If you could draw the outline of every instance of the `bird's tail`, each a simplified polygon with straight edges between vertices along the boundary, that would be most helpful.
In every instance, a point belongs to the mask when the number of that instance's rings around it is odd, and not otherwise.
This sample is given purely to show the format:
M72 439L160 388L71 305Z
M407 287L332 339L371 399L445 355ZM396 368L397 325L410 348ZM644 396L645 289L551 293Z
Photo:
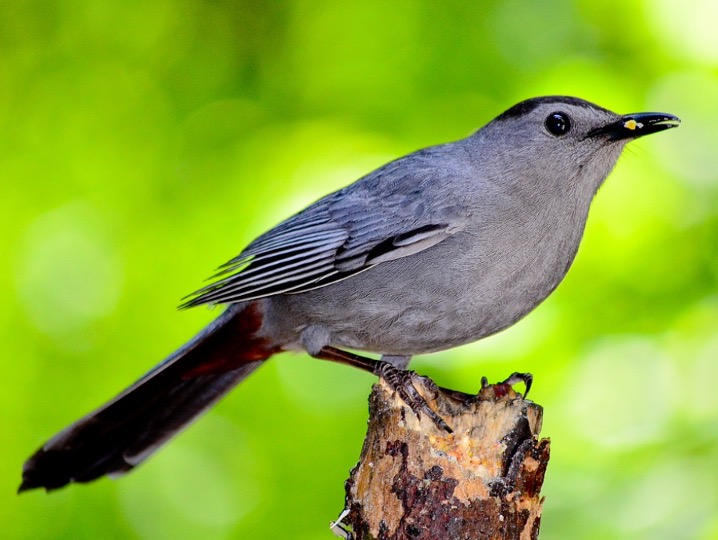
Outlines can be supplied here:
M18 492L40 487L49 490L59 488L71 482L87 482L105 475L116 475L131 470L199 416L280 349L255 334L263 322L258 304L240 306L232 306L188 343L111 401L68 427L49 440L24 464L22 482Z

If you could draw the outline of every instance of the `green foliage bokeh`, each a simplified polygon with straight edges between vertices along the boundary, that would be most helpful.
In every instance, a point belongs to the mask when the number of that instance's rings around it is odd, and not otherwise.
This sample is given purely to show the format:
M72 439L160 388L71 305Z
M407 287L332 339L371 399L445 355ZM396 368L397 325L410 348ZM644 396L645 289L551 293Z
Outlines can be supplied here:
M542 94L574 94L620 112L661 110L682 116L682 128L633 143L595 202L581 250L569 276L550 299L514 328L474 345L417 359L413 366L446 386L470 392L485 374L494 380L521 369L535 374L534 399L545 407L544 435L553 438L553 454L546 481L542 537L596 539L718 539L718 151L718 38L713 27L718 11L709 0L579 1L564 0L333 2L127 1L3 2L0 14L0 344L3 354L0 382L0 538L163 538L331 538L327 526L343 507L343 482L357 458L365 430L366 402L372 376L293 354L275 358L210 413L132 474L46 495L39 491L15 497L22 461L51 434L116 394L217 314L205 309L176 312L179 297L198 288L215 267L237 254L254 237L308 203L403 153L466 135L518 100Z

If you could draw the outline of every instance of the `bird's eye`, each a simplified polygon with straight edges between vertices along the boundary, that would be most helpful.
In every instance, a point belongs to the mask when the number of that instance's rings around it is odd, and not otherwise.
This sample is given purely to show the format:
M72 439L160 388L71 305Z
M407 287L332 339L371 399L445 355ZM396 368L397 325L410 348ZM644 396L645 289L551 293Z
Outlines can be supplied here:
M571 125L569 117L565 113L559 112L553 112L545 119L545 127L550 133L556 136L564 136L570 129Z

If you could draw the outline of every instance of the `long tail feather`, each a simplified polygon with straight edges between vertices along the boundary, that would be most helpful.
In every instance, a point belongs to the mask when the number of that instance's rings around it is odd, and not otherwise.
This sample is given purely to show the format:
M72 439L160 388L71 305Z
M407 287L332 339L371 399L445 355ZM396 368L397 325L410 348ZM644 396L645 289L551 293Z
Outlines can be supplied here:
M188 343L107 404L69 426L47 442L25 463L19 492L40 487L50 490L59 488L71 482L88 482L105 475L115 475L131 470L198 417L256 369L278 349L254 335L261 324L261 316L255 304L231 307Z

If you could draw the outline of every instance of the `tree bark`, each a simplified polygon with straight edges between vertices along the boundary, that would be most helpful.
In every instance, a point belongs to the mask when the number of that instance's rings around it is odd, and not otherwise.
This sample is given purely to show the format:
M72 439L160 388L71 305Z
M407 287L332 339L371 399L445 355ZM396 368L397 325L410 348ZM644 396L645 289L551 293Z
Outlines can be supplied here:
M416 376L413 384L431 406L453 429L453 433L442 432L425 415L420 419L382 382L375 384L370 399L370 418L360 460L347 481L345 510L333 528L337 534L353 540L445 539L526 540L538 538L543 499L540 492L549 458L549 439L538 439L542 421L542 408L519 395L506 383L488 385L485 381L477 396L439 389L430 379Z

